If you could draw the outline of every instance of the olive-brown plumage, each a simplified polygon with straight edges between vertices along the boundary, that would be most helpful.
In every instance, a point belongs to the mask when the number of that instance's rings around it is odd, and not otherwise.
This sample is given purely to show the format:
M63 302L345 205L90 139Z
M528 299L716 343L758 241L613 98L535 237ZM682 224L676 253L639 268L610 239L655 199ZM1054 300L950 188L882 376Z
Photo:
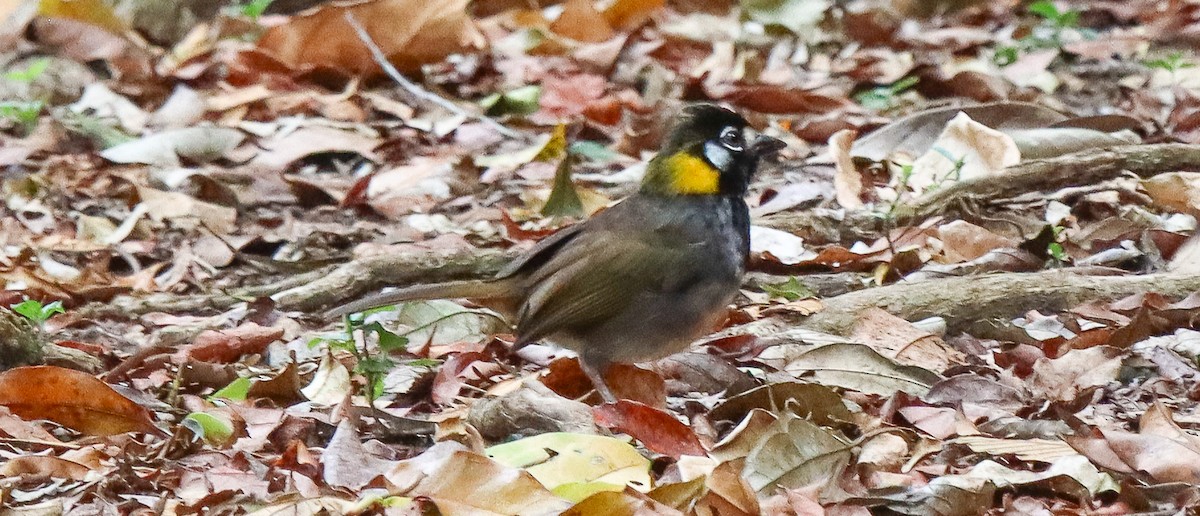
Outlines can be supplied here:
M761 136L751 144L746 144L747 121L732 111L712 105L696 105L685 109L656 157L649 164L639 192L583 222L551 235L491 279L415 286L366 298L329 311L334 316L405 301L445 298L470 298L499 310L516 325L517 347L543 339L577 353L583 368L607 402L617 401L604 382L602 373L612 362L638 362L661 358L685 349L694 339L714 329L722 319L741 282L749 247L749 213L743 197L760 158L784 146L779 140Z

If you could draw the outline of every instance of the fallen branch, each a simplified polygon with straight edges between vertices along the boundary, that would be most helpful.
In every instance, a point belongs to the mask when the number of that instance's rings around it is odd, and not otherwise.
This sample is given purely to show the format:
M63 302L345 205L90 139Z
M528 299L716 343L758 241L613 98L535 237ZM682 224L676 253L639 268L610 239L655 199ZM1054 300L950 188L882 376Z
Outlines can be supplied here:
M514 257L513 253L490 250L480 250L466 253L419 254L415 253L369 257L346 263L313 282L276 293L272 297L280 308L286 310L312 311L337 305L385 286L402 286L420 283L433 283L452 280L480 278L492 276Z
M956 332L978 322L1009 319L1034 309L1045 312L1064 310L1089 302L1111 300L1139 293L1154 292L1170 297L1181 297L1200 290L1200 275L1167 273L1132 276L1094 276L1057 270L1033 273L1007 273L983 276L947 278L896 284L849 293L824 300L825 309L795 323L805 328L834 334L845 334L867 308L877 307L910 321L936 316L944 317L951 332Z
M818 208L813 210L775 213L754 222L759 225L788 232L801 237L811 244L845 243L861 240L872 240L885 234L889 228L886 219L869 211L852 211Z
M417 283L431 283L458 279L481 278L493 275L516 254L492 250L477 250L472 252L438 253L400 253L362 258L340 265L327 267L293 276L275 283L209 294L184 295L158 294L142 297L119 297L105 304L93 304L81 308L82 315L94 317L117 314L142 314L152 312L176 313L226 309L238 303L261 297L271 297L280 309L286 311L312 311L333 306L387 286L402 286Z

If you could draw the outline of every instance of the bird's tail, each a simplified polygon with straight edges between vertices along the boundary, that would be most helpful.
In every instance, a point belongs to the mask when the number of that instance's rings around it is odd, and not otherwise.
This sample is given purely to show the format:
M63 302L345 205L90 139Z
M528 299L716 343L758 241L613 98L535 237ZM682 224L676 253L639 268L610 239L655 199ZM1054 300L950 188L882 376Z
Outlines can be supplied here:
M475 300L486 300L510 297L514 287L512 278L499 280L467 280L425 285L415 285L388 292L374 294L329 310L324 315L329 318L339 317L373 308L410 301L437 299L448 299L467 298Z

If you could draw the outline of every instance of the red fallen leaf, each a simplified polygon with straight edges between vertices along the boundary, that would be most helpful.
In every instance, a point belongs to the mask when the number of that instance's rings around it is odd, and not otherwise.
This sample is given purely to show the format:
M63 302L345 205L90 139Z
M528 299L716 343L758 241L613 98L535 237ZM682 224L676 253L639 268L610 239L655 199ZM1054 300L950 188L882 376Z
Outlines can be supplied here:
M58 346L70 348L85 352L95 356L97 356L108 352L108 348L104 345L70 340L64 340L56 343Z
M44 419L56 422L85 434L105 436L137 431L162 435L166 434L154 425L150 411L118 393L107 384L83 372L52 366L33 366L12 369L0 374L0 405L6 406L15 415L27 420Z
M798 89L768 85L736 87L722 95L713 95L747 109L763 113L780 114L807 113L826 113L853 106L847 99Z
M1027 344L1019 344L1014 347L1006 351L993 351L993 359L998 366L1005 369L1011 368L1017 377L1023 379L1029 376L1033 371L1033 366L1039 359L1046 358L1047 354L1041 348Z
M486 378L502 372L498 365L488 361L493 357L487 353L479 351L469 351L456 354L448 358L440 367L433 381L432 394L432 400L436 403L443 405L450 405L459 394L464 384Z
M631 364L616 363L609 366L604 375L607 383L618 398L643 403L649 406L660 408L665 407L666 395L666 382L657 372L641 368ZM579 366L577 359L555 359L547 369L547 373L540 381L553 391L566 398L577 399L589 393L594 388L590 380ZM599 400L599 394L593 394L591 401Z
M326 3L291 17L285 23L269 28L258 42L258 47L272 54L292 68L307 66L330 67L351 72L375 74L381 71L370 52L344 17L345 13L351 13L393 65L403 71L417 70L423 64L437 62L451 54L469 52L482 47L486 42L466 11L468 0L433 2L421 0L381 0L368 2Z
M666 412L634 401L621 400L614 404L605 404L592 408L597 424L615 431L625 433L639 440L649 450L676 458L685 455L706 456L707 452L691 429Z
M548 236L563 228L562 227L528 230L522 228L520 224L514 220L509 212L505 210L501 210L502 220L508 239L513 240L539 240Z
M185 359L192 359L207 362L215 362L226 363L234 362L244 355L263 352L269 344L281 338L284 332L283 328L271 328L263 327L253 323L248 323L233 329L218 331L206 331L197 336L192 344L181 349L178 354Z
M366 206L368 201L368 187L371 181L373 174L362 177L356 181L346 193L341 202L341 207L349 207Z
M578 74L564 77L547 77L542 82L543 92L539 103L540 107L539 111L529 116L530 120L536 123L552 123L568 120L577 115L582 114L591 103L603 98L609 83L605 77L591 74Z

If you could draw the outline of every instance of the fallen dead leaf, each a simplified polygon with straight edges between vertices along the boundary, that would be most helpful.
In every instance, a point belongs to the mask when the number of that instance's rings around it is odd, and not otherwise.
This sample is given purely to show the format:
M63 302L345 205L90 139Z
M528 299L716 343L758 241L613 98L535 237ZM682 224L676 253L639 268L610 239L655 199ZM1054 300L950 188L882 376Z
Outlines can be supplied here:
M484 39L466 12L467 0L431 3L420 0L372 0L363 2L337 2L321 6L291 18L287 23L270 29L259 41L259 48L270 52L291 67L309 66L326 67L362 74L377 74L381 69L345 18L349 12L366 30L391 63L402 70L413 70L420 65L440 60L450 54L472 51L484 46Z
M156 427L150 411L118 393L107 384L86 373L53 366L32 366L11 369L0 374L0 405L6 406L14 414L27 420L47 419L89 435L112 435L136 431L164 435L163 431Z
M619 432L625 433L639 440L647 449L676 458L685 455L696 455L703 456L707 453L691 429L666 412L637 402L626 400L620 400L615 404L604 404L593 409L598 424Z

